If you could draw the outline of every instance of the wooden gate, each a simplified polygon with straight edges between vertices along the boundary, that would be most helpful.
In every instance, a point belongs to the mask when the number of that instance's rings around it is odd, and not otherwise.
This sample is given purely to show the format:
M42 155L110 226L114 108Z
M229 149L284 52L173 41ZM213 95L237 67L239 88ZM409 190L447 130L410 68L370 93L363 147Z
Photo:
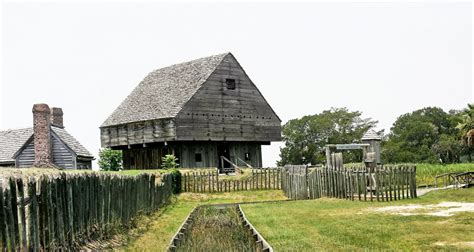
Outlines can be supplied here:
M292 165L290 166L284 166L282 173L282 183L281 187L286 196L291 199L307 199L308 197L307 169L307 165Z

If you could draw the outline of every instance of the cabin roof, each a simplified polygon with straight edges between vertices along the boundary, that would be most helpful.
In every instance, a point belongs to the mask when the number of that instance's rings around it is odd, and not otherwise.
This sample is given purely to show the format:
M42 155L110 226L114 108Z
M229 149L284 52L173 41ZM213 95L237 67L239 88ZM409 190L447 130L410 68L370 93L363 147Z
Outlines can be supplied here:
M14 163L13 155L22 147L33 134L33 128L24 128L22 129L16 129L0 131L0 163Z
M103 123L101 127L117 125L133 122L143 121L175 117L184 106L198 90L214 71L221 62L229 53L225 53L173 65L153 71L144 78L140 83Z
M380 135L372 129L368 130L362 137L361 140L380 140L382 139Z
M15 153L23 147L28 141L32 136L34 131L32 127L29 128L15 129L0 131L0 163L14 163L14 157ZM52 131L57 135L62 142L74 152L77 156L88 157L93 158L92 154L82 145L70 134L63 128L51 126Z

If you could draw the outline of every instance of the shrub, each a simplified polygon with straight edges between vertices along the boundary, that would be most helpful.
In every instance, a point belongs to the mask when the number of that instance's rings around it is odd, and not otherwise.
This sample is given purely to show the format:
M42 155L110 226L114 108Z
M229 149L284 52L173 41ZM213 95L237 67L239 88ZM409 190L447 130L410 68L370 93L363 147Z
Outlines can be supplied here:
M98 164L101 170L106 171L117 171L121 169L122 167L122 152L119 150L113 150L109 148L104 148L99 150L99 159Z
M177 163L178 159L173 155L171 154L167 154L169 155L165 155L162 159L162 163L161 168L165 169L169 169L178 168L179 164Z

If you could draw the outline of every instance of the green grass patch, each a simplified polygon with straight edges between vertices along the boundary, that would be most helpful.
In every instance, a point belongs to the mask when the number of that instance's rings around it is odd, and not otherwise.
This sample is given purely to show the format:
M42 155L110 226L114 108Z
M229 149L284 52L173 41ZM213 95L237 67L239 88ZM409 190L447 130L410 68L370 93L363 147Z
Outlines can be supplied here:
M455 201L474 202L474 188L459 190L443 190L430 193L420 198L387 203L381 202L362 202L323 198L318 200L300 201L287 201L283 202L242 205L243 210L249 220L273 247L277 251L291 250L298 251L341 250L365 250L369 249L384 250L423 250L458 249L473 250L472 244L474 235L474 213L470 212L459 213L452 217L440 217L423 215L403 216L384 213L372 212L371 208L397 205L414 204L431 204L446 201Z
M255 250L256 245L253 241L251 236L241 223L239 217L236 206L203 206L196 209L196 210L193 214L193 218L185 233L184 240L176 247L180 251L250 251Z

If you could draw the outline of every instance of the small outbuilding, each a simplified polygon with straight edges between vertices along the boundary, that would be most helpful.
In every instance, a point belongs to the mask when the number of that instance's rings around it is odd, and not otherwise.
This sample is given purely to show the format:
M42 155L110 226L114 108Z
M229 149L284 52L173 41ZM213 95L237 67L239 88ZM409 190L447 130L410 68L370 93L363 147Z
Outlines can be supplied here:
M50 109L47 104L35 104L33 108L33 116L34 126L29 128L6 130L0 131L0 167L17 167L21 168L34 167L58 167L66 169L91 169L93 157L91 153L82 145L69 133L65 129L63 123L63 113L61 108L54 108Z
M281 141L281 121L277 115L231 53L224 53L162 68L151 72L114 111L100 127L102 147L123 150L123 169L153 169L160 168L164 154L173 154L179 159L180 167L218 167L224 170L234 165L258 167L262 166L261 145L269 145L271 141Z
M368 149L364 149L364 157L366 156L366 152L370 152L374 153L375 157L375 163L379 164L381 163L381 159L380 155L381 151L381 145L382 137L376 132L372 129L370 129L362 136L361 141L362 143L369 144Z

